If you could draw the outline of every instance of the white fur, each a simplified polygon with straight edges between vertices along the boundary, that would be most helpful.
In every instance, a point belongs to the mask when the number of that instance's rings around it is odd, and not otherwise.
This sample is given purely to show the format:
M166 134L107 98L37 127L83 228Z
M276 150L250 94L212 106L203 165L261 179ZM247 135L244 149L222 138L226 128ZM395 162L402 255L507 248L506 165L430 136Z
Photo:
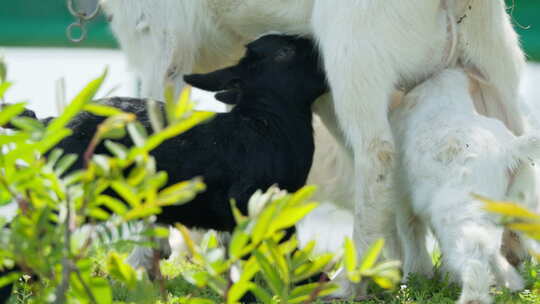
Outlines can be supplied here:
M417 87L407 94L402 105L392 113L391 121L399 148L400 170L399 183L405 196L398 204L401 212L397 212L398 226L403 246L405 276L413 272L431 274L431 261L425 247L425 231L427 227L431 228L440 246L443 257L443 266L455 281L461 283L463 290L458 303L489 303L490 274L496 278L498 284L516 290L523 287L523 282L516 270L510 265L500 252L503 229L497 225L496 218L482 209L483 203L471 197L472 193L499 200L505 199L511 173L521 161L540 157L540 137L534 134L515 137L500 121L482 116L476 113L469 91L469 77L461 70L446 70Z
M242 44L254 37L271 30L313 36L319 43L332 93L334 107L324 106L319 109L319 114L330 130L351 147L354 161L355 178L351 182L357 191L354 206L354 238L360 255L375 239L386 237L390 255L399 256L393 215L396 197L394 182L396 149L387 114L390 97L396 86L410 87L443 68L448 59L448 39L454 36L459 37L455 47L456 58L467 68L478 72L485 81L479 83L475 96L475 103L480 112L501 119L516 134L522 134L523 124L517 105L517 91L524 60L517 38L506 13L504 0L444 0L440 1L432 0L342 0L338 1L318 0L272 1L271 6L266 0L162 0L158 2L151 0L102 0L105 11L112 15L112 27L133 66L142 78L142 95L159 99L165 82L173 82L178 88L182 86L181 75L194 71L207 71L218 67L239 56ZM449 33L449 20L458 20L466 15L453 33ZM525 167L524 172L532 179L532 171Z

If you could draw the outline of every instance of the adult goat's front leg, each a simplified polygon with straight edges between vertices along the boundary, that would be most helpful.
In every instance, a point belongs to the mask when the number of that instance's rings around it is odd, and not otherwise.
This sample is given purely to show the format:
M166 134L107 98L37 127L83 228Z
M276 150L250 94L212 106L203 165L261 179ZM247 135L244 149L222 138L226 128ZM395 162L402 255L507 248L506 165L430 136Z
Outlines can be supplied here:
M389 248L398 249L393 223L394 187L395 149L387 115L388 101L398 77L391 66L392 58L386 50L391 37L381 37L376 29L378 22L386 23L380 4L375 1L340 1L338 5L329 1L316 1L312 20L315 36L319 41L324 60L324 64L334 101L335 112L346 140L353 151L355 166L356 203L354 237L360 256L375 240L385 237Z

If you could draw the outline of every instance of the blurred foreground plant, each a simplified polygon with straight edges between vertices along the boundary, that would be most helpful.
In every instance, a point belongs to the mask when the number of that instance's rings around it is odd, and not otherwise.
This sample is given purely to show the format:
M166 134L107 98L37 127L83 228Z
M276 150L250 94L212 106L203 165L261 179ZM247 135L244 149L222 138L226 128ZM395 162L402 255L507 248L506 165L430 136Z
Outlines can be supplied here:
M215 234L208 234L200 246L196 245L190 240L188 231L183 226L178 225L191 250L194 263L200 266L200 270L182 273L188 281L199 287L209 287L222 296L226 304L239 303L240 299L250 290L261 303L310 303L321 297L329 295L338 288L330 282L327 274L336 270L340 265L332 254L314 254L314 240L300 250L295 234L287 238L287 231L318 205L308 200L316 189L312 186L307 186L293 194L284 194L273 186L264 194L259 191L253 195L248 205L249 215L244 216L233 206L238 224L232 235L226 251L219 247ZM358 269L356 263L356 250L349 239L345 248L346 266L355 282L359 282L364 277L372 277L381 287L390 288L400 279L395 263L376 263L383 245L381 240L365 256ZM189 302L202 303L212 303L210 299L184 299ZM306 282L306 278L319 278L312 282ZM254 279L258 273L261 279L261 283Z
M0 135L0 206L13 202L17 204L17 215L8 223L4 218L0 218L0 269L4 275L0 279L0 287L15 282L23 273L32 275L36 279L32 285L32 300L38 303L45 302L112 303L111 287L107 279L93 274L89 252L94 239L91 232L83 242L76 243L72 238L73 233L85 223L110 219L111 215L106 209L119 216L121 222L138 219L148 221L149 217L160 212L165 205L186 203L205 187L199 179L178 183L163 189L167 181L166 173L156 171L155 159L148 153L162 142L185 131L212 116L210 112L194 112L187 90L177 102L168 97L166 104L168 126L161 119L153 124L160 126L159 131L149 136L134 115L92 101L105 78L106 72L91 82L71 101L62 114L46 125L38 120L17 116L25 110L25 103L6 104L0 113L0 127L9 123L17 129ZM73 132L66 126L81 110L107 117L99 127L84 155L84 168L80 170L70 170L79 155L66 155L54 146ZM4 62L0 66L0 101L11 84L6 79ZM169 230L156 228L144 231L145 236L166 237ZM116 143L114 139L124 137L128 133L135 145L129 148ZM94 149L102 140L112 155L94 155ZM116 257L110 256L108 264L112 274L119 277ZM121 200L103 193L107 189L113 189ZM16 271L8 272L13 267Z

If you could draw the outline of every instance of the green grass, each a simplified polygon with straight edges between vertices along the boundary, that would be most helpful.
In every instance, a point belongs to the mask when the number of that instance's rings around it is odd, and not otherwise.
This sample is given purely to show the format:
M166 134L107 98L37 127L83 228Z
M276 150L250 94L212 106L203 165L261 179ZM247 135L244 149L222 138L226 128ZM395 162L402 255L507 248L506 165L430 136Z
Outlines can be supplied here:
M195 287L181 277L181 272L195 270L197 266L186 260L174 263L164 260L161 263L162 272L165 278L165 286L168 296L168 302L161 301L159 285L147 279L141 281L135 288L131 290L119 283L109 280L113 287L113 295L115 303L180 303L180 299L187 296L194 297L210 298L217 303L221 303L219 295L206 288L202 289ZM392 291L387 291L370 284L369 291L370 296L362 300L351 300L331 301L336 304L351 304L355 303L372 304L450 304L455 302L459 295L460 290L458 286L449 282L445 276L437 272L434 278L427 278L419 276L410 277L407 284L403 285ZM526 282L526 289L518 293L513 293L507 290L493 288L492 293L496 303L507 304L540 304L540 265L529 263L523 267L522 275ZM114 250L126 256L131 249L132 245L124 243L118 243L114 246L102 247L96 247L93 253L95 264L95 275L102 276L107 276L103 262L109 250ZM14 296L10 302L14 304L22 304L29 303L24 296ZM29 295L28 285L21 281L18 285L18 293ZM326 303L321 300L314 303ZM138 275L146 276L145 272Z

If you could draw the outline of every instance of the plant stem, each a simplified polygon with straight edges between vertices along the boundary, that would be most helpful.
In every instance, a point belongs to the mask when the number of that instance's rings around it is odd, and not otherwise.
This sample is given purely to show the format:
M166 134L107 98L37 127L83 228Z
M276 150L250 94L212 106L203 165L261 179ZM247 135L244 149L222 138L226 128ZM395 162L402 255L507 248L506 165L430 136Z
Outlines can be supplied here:
M70 258L71 252L71 241L72 221L71 206L69 197L66 202L67 213L65 222L64 245L64 256L62 262L62 280L61 284L57 288L56 293L56 297L57 303L65 303L66 299L66 293L69 287L69 283L70 275L73 269Z
M74 271L77 276L77 277L83 286L90 299L91 302L95 304L97 304L97 301L92 291L83 279L79 269L76 267L74 267L73 271Z
M304 303L310 303L314 302L317 298L323 287L328 281L328 276L324 273L323 272L320 276L318 283L318 285L313 291L310 295L310 298Z

